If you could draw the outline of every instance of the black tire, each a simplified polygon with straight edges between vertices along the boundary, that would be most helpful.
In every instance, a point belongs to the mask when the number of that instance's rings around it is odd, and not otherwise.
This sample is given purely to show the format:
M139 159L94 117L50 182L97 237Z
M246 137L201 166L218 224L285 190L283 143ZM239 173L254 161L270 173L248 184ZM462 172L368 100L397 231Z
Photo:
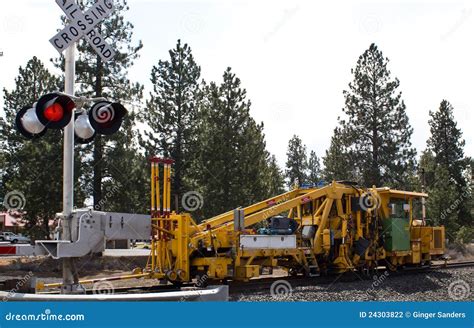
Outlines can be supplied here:
M4 237L0 237L0 241L4 241Z
M14 239L10 242L13 244L19 243L18 242L18 240L16 239Z
M171 282L174 287L181 288L181 287L183 283L184 282L178 281L173 281Z

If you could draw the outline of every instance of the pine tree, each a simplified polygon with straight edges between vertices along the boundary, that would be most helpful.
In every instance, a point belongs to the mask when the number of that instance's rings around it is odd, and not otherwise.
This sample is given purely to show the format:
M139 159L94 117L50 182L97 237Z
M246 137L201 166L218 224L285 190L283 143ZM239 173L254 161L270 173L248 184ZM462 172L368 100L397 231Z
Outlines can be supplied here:
M310 154L308 161L308 182L309 182L316 185L317 184L321 181L322 175L320 161L317 155L314 151L311 151Z
M323 163L324 167L323 172L324 178L327 182L343 180L357 180L355 171L356 169L354 165L351 165L348 153L346 152L343 140L342 132L339 127L334 128L334 133L331 139L330 147L326 150L325 155L323 158Z
M158 61L158 65L153 67L151 75L151 80L153 87L151 98L147 103L147 109L143 114L143 121L149 125L151 132L146 132L146 139L141 142L150 154L156 155L160 153L164 156L174 158L172 182L172 192L179 196L190 190L190 185L186 181L187 176L190 175L190 166L195 157L196 146L195 141L197 123L197 110L196 101L198 100L200 68L195 61L190 47L186 44L182 45L179 39L176 47L169 51L170 60Z
M425 189L430 188L434 185L435 181L435 176L436 164L435 159L433 154L430 150L426 149L428 150L423 151L419 161L420 172L420 176L419 178L420 182L419 186L421 190L422 177L423 178L421 175L421 170L423 170L424 174L424 179Z
M457 219L459 210L458 206L451 206L458 203L459 196L449 176L449 171L447 167L443 165L439 165L435 167L434 176L434 180L432 185L428 187L429 196L427 202L427 212L428 218L432 220L433 225L444 225L446 229L447 238L454 242L456 234L460 226L458 219Z
M31 106L44 94L60 90L62 86L61 80L49 72L41 61L33 57L24 68L20 67L18 76L15 80L16 87L10 91L4 89L5 113L5 119L0 118L0 156L3 160L2 171L2 193L4 198L10 192L21 192L24 196L24 205L23 212L29 234L38 238L47 238L49 234L48 221L54 219L56 213L62 210L62 131L49 129L45 135L36 140L29 140L23 137L15 128L15 121L16 113L24 106ZM83 206L85 196L81 184L75 184L74 196L77 206ZM81 174L78 157L75 162L77 168L74 173L77 180Z
M225 104L221 98L220 88L214 81L207 85L203 86L203 97L200 107L200 121L197 134L199 148L196 161L193 162L193 168L195 189L201 193L204 203L203 208L201 213L194 213L203 218L207 218L217 214L230 210L229 205L237 202L233 188L233 178L236 174L235 159L237 156L236 145L237 141L234 135L238 133L238 126L234 125L236 120L235 117L241 113L246 108L233 108ZM238 101L242 101L241 97Z
M454 188L456 197L458 200L456 208L457 218L457 224L462 225L468 224L472 225L471 204L471 192L469 186L469 180L467 171L469 159L464 157L463 149L465 142L462 138L462 132L458 128L453 116L453 108L448 101L444 100L440 103L439 111L429 113L431 118L429 121L431 135L427 142L428 148L434 155L435 171L440 167L443 169L443 179L447 173L447 176L444 182L448 183L450 188ZM435 179L431 192L435 192L439 183ZM445 206L450 206L445 199L443 202ZM447 187L441 186L441 193Z
M352 71L354 79L349 85L349 91L344 91L345 105L343 110L346 119L339 119L345 138L344 142L348 149L351 164L356 165L361 174L362 183L367 186L378 185L376 186L386 185L403 188L406 184L409 176L414 172L415 151L411 146L410 140L413 130L410 125L405 110L405 105L401 97L401 92L396 92L400 84L398 78L392 79L387 66L389 61L382 53L374 43L359 57L356 67Z
M130 168L129 164L139 162L136 152L125 151L132 145L123 143L138 139L138 135L134 129L136 116L133 112L134 108L139 108L142 95L143 87L137 83L131 83L127 77L128 71L138 57L138 53L142 46L141 41L134 45L132 43L134 25L126 21L124 15L129 8L126 0L114 1L115 9L110 16L99 24L95 28L116 51L116 55L113 60L104 63L84 37L79 41L77 47L78 53L76 63L76 93L87 96L106 97L110 100L122 102L129 111L129 115L125 116L123 126L129 126L129 132L121 128L118 132L110 136L95 135L92 146L86 145L81 148L83 158L93 158L82 165L91 172L86 172L87 178L91 177L93 181L88 189L92 191L93 196L94 208L98 210L107 207L119 208L123 212L129 209L117 202L118 198L114 197L107 197L107 201L103 199L103 184L110 179L115 182L126 178ZM145 196L142 186L129 185L129 189L121 189L120 193L127 194L130 199ZM80 4L82 9L89 7L94 4L96 0L87 0ZM57 67L64 69L64 57L53 60ZM126 154L131 157L126 165L127 160L119 157L114 157L115 154ZM114 151L114 147L123 147L122 151ZM62 20L65 25L67 20L63 16ZM144 162L139 168L145 169ZM129 133L133 133L133 137L129 138ZM117 164L124 163L124 167ZM105 206L106 201L109 205ZM140 169L136 167L132 169Z
M472 187L474 184L474 158L471 158L470 161L470 170L471 168L470 175L470 183Z
M265 136L263 131L264 127L263 122L258 125L248 112L248 116L245 120L241 138L239 150L241 160L237 167L237 172L241 186L240 192L241 194L238 204L247 205L263 200L271 196L270 192L273 190L268 190L267 171L270 170L269 163L270 155L266 148Z
M103 192L100 206L102 210L106 211L136 213L146 213L149 207L149 172L146 157L137 151L139 148L137 137L132 125L135 121L135 117L130 117L123 122L118 135L107 143L107 155L110 159L105 164L104 176L106 177L102 183L102 190ZM133 111L127 115L136 115Z
M204 205L201 216L206 218L230 210L239 206L245 206L264 199L268 194L266 175L269 155L265 148L263 129L263 124L257 124L249 114L251 103L246 98L246 90L241 87L241 81L228 67L223 76L223 82L219 85L213 82L203 87L203 97L200 103L200 120L197 144L199 148L197 152L197 159L194 163L193 172L196 188L203 195Z
M430 150L435 154L435 160L438 165L443 165L448 168L450 177L454 180L458 187L463 187L468 184L464 176L464 172L467 167L468 160L464 158L464 154L463 150L465 142L462 138L462 132L458 128L453 116L453 106L447 101L443 99L437 112L430 111L430 118L429 122L431 135L427 142L429 151Z
M266 172L266 181L267 185L266 190L268 190L268 194L267 197L272 197L272 196L280 194L284 192L285 181L284 180L284 175L277 162L275 155L271 155L268 162L268 166Z
M286 173L287 184L290 188L296 185L296 184L300 185L307 180L307 159L306 146L303 144L301 139L296 135L295 135L289 140L287 152Z

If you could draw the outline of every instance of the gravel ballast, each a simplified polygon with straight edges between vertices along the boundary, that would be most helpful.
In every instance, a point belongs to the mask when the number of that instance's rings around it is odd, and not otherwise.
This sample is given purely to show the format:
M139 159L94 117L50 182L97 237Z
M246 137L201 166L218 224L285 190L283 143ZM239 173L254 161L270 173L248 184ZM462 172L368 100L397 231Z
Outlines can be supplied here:
M405 275L385 273L381 272L370 280L359 280L351 282L338 282L335 276L335 283L316 286L304 286L290 287L290 281L280 280L279 284L275 283L269 290L256 292L242 293L231 295L231 301L473 301L473 287L474 269L470 268L463 268L436 270L423 273L409 273Z

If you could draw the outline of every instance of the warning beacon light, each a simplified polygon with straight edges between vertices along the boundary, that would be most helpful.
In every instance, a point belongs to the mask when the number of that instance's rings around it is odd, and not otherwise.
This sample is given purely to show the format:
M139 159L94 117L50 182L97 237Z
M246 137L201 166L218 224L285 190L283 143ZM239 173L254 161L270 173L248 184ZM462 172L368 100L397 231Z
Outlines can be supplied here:
M32 106L23 107L16 115L15 123L18 131L24 136L29 139L39 138L45 134L48 128L53 129L62 129L70 122L75 106L74 102L70 97L54 93L50 93L43 96Z
M118 131L122 123L124 116L128 113L124 106L119 103L114 103L107 101L101 101L96 103L95 103L89 112L89 119L90 123L96 132L103 135L110 135Z
M85 144L91 142L97 134L106 135L110 135L118 131L127 112L124 106L120 103L107 101L103 98L92 106L89 111L82 109L84 102L93 101L98 98L87 99L77 98L60 93L51 93L43 96L32 106L28 106L24 107L17 113L15 122L18 131L24 136L29 139L35 139L44 135L48 129L63 129L71 120L74 114L74 126L75 142ZM78 100L78 109L76 109L76 105L72 98Z
M59 95L54 93L50 93L43 96L39 99L36 105L36 113L37 117L42 124L48 128L55 129L62 129L70 122L75 106L74 101L69 97L65 95Z

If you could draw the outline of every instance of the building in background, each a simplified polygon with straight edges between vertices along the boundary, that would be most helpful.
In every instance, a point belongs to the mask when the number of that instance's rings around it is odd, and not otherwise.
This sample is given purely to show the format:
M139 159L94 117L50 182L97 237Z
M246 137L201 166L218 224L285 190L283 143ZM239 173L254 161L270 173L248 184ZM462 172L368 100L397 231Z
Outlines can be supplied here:
M12 216L10 213L6 212L0 212L0 231L6 231L16 233L21 233L24 227L24 223L21 220L21 218Z

